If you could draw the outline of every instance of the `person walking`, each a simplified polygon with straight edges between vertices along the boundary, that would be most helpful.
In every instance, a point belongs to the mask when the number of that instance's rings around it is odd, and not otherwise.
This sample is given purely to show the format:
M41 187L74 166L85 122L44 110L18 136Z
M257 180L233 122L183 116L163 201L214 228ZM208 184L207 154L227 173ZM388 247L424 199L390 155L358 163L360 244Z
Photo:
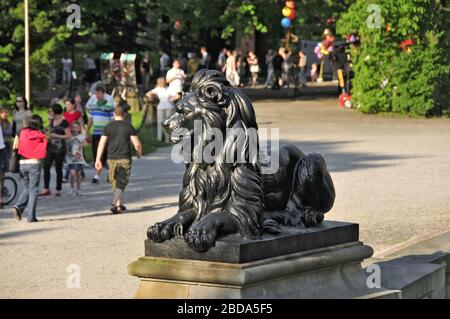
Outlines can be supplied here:
M157 95L159 102L157 106L157 139L163 142L163 133L164 135L164 141L169 142L168 138L169 138L168 134L162 128L161 123L166 119L170 117L174 111L174 106L173 101L176 100L177 96L167 89L166 84L164 78L158 78L156 83L156 87L145 95L150 99L152 94Z
M108 94L106 94L103 86L97 85L95 94L91 96L86 105L86 108L89 113L87 129L88 133L93 126L92 141L92 151L94 162L97 157L98 145L104 129L113 119L114 103L115 105L113 98ZM92 180L92 184L98 184L100 175L102 170L97 170ZM107 156L106 150L103 154L102 160L103 166L105 165Z
M269 49L265 57L265 61L267 72L267 77L266 81L264 85L264 88L269 88L273 86L274 69L273 64L273 60L275 55L273 50L271 49Z
M14 148L17 148L20 156L20 171L23 183L23 188L18 200L13 208L14 214L17 220L21 220L22 214L26 214L28 222L37 222L36 214L37 198L39 190L41 167L41 160L46 157L47 140L45 135L42 131L42 118L38 115L31 115L33 116L25 121L25 125L18 138L16 138Z
M210 69L210 59L209 54L206 48L204 46L200 48L201 59L200 60L200 69Z
M84 121L82 115L82 113L76 109L75 99L68 99L65 103L65 108L64 117L68 123L71 129L74 122L78 122L81 127L81 130L84 131ZM63 179L63 183L66 183L68 181L70 172L69 165L67 165L65 169ZM81 162L84 163L84 161Z
M88 117L86 112L85 107L82 102L82 98L80 94L78 92L74 97L73 101L74 101L75 106L75 110L81 113L82 115L84 125L86 125L88 122Z
M25 120L31 117L32 113L28 106L28 104L27 100L24 96L18 95L16 98L16 105L13 114L12 132L13 136L19 135L21 130L22 129L24 120Z
M68 167L70 174L71 195L81 195L81 188L82 174L84 161L82 152L83 148L87 145L86 140L86 136L82 132L82 127L80 122L74 121L71 126L71 131L72 137L68 141L68 148L67 159Z
M68 99L65 103L65 108L64 117L68 123L70 128L74 121L79 121L77 122L83 123L82 113L77 110L76 111L75 101L72 99Z
M291 83L292 83L292 74L293 64L294 64L292 60L292 50L287 48L284 52L284 59L282 67L282 78L283 86L289 88Z
M11 154L12 142L12 130L11 125L8 120L8 108L4 106L0 106L0 124L1 128L0 133L0 190L3 190L5 173L9 171L9 162ZM0 209L3 208L3 191L0 191Z
M102 160L102 155L106 148L108 152L109 179L114 193L113 202L111 206L111 212L114 214L122 213L127 208L123 205L122 196L128 183L131 172L132 154L131 144L133 144L138 158L142 157L142 146L136 132L129 122L124 121L124 110L122 105L116 105L114 113L114 121L108 124L105 128L100 140L95 164L96 170L101 170L103 165Z
M153 70L151 67L151 63L150 61L149 54L145 53L140 65L140 70L142 78L143 88L144 86L144 91L147 91L149 86L150 77L152 76Z
M236 53L235 57L236 61L236 66L238 73L239 77L239 81L237 85L240 87L244 87L245 85L245 81L247 73L247 61L245 57L245 56L240 49L239 49L235 51Z
M56 189L55 196L61 196L62 183L63 177L63 165L66 152L66 140L71 139L71 132L69 124L62 114L63 112L62 108L59 104L55 104L48 110L49 122L49 127L47 151L44 163L44 189L38 196L51 196L50 187L50 180L51 176L50 171L53 162L55 163L56 179Z
M85 60L84 63L85 75L85 79L87 90L91 85L91 84L95 82L97 77L97 67L94 59L88 55L84 55Z
M239 73L238 75L237 69L236 52L234 51L228 50L227 52L227 56L226 63L222 71L226 75L226 79L230 82L230 84L234 86L238 86L240 82Z
M195 55L195 53L191 52L188 53L187 72L187 76L191 78L193 77L198 70L200 66L198 61Z
M73 63L71 58L63 58L62 61L62 84L65 85L70 85L72 78L72 65Z
M299 54L299 60L298 64L299 72L298 76L299 80L299 85L303 87L306 87L307 81L306 71L307 69L307 57L304 51L300 51Z
M281 88L281 84L282 68L284 60L284 59L282 55L284 53L284 49L280 48L278 52L274 57L272 63L273 63L274 73L274 83L272 87L273 90L278 90Z
M222 71L224 68L226 63L227 55L227 50L228 49L224 48L220 51L217 62L217 69L222 72L224 71Z
M249 51L247 60L249 67L249 69L251 74L252 82L251 84L254 88L257 84L257 81L259 69L258 59L254 52L253 51Z
M3 130L0 130L0 188L0 209L3 209L3 190L5 173L7 172L9 164L9 162L7 159L7 152L6 145L4 141L3 132Z
M165 78L168 71L170 68L170 58L166 51L162 49L162 50L159 51L160 57L160 76Z
M175 102L180 99L181 99L181 94L182 94L184 82L186 78L184 71L180 68L180 64L179 60L175 59L173 63L173 67L168 71L166 77L166 81L169 85L168 89L170 90L172 95L177 97L174 98L173 102Z

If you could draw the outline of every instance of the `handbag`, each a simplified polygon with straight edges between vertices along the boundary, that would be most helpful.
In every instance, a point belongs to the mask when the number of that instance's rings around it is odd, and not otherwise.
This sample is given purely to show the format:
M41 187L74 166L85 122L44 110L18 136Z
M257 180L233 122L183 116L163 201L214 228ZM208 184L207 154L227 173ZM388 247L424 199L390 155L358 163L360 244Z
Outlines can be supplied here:
M19 140L17 135L16 135L13 143L13 147L10 159L9 160L9 171L12 173L19 173L20 171L20 156L18 153L18 142Z

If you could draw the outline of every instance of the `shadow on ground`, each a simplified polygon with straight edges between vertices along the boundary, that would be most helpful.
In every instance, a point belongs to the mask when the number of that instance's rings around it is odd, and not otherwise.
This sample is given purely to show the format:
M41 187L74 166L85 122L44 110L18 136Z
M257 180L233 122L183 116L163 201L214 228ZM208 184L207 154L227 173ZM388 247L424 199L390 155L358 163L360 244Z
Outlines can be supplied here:
M130 183L125 192L125 204L143 203L141 207L132 207L126 213L146 213L173 206L175 212L177 201L152 205L147 203L163 197L177 197L181 189L182 175L186 166L173 163L170 157L171 147L165 147L152 154L134 162ZM112 198L112 193L109 185L104 181L99 185L92 185L88 183L89 179L82 185L83 193L82 197L64 195L60 198L51 197L39 199L38 206L38 215L42 220L50 221L97 217L108 215ZM401 165L401 162L416 157L391 154L376 154L365 152L356 152L342 151L348 144L361 143L357 141L293 141L281 140L279 145L290 144L296 145L303 153L318 153L323 155L331 172L340 172L378 168L395 165ZM11 218L12 214L5 212L0 215L0 219ZM88 170L89 174L93 174L93 170ZM68 189L67 184L63 188Z

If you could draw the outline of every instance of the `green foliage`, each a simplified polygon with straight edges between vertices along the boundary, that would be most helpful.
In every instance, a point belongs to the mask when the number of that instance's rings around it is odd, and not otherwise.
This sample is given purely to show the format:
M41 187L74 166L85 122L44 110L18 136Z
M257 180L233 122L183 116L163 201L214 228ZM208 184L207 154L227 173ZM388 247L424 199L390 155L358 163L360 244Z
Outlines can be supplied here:
M50 1L29 1L30 39L30 44L31 52L30 56L31 74L31 80L36 89L44 88L47 82L46 79L49 73L49 66L57 60L62 55L57 52L64 48L64 41L70 37L70 31L66 26L65 21L66 13L62 14L65 8L60 5L60 1L54 0ZM0 0L0 11L2 15L2 22L0 26L0 104L13 104L16 93L23 93L24 81L24 10L23 0L19 2L6 0Z
M376 1L356 0L337 23L337 32L343 36L356 31L361 37L361 46L351 50L355 75L353 82L353 99L361 111L369 113L392 112L420 116L440 114L448 108L449 104L450 70L449 59L450 42L448 32L450 25L450 6L447 2L436 0L382 0ZM381 9L381 19L380 27L371 28L367 22L373 12L368 12L368 6L372 3L377 4ZM400 42L411 38L414 42L410 52L399 49Z
M304 0L297 2L296 1L297 21L300 31L299 33L303 39L321 39L322 32L326 28L330 28L334 33L334 25L326 25L326 20L330 18L335 18L336 21L340 16L342 12L345 12L353 1L354 0L342 0L338 1L332 0Z
M83 53L96 52L137 52L150 51L157 52L158 47L167 46L174 38L180 47L174 47L178 50L204 45L206 33L228 39L236 32L249 33L259 32L266 33L275 24L279 29L279 0L214 0L210 1L198 0L173 1L169 0L99 0L95 1L89 0L67 1L49 0L47 1L29 1L30 31L30 58L32 91L44 89L52 66L59 67L61 58L70 55L72 40L76 44L74 65L80 69ZM23 1L0 0L0 11L2 15L2 22L0 26L0 103L12 104L16 94L23 91L24 83L24 8ZM72 30L65 25L69 14L66 10L70 3L77 3L81 9L81 29ZM180 20L182 26L178 31L174 27L175 20Z

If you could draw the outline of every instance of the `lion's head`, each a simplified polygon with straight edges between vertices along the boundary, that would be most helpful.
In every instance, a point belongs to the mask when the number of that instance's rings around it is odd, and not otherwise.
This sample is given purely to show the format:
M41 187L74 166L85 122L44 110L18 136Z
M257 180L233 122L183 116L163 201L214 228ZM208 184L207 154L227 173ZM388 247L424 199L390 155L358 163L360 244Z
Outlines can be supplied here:
M257 126L255 114L252 104L248 98L239 90L231 86L222 73L214 70L201 70L194 76L189 92L183 95L182 99L175 106L175 113L169 118L161 123L169 134L171 143L178 143L187 136L194 137L194 124L197 120L201 123L202 135L200 139L201 149L211 140L211 136L207 134L209 129L219 129L222 133L223 141L223 148L222 152L217 152L217 157L222 156L225 162L225 156L236 157L237 153L246 154L245 159L249 162L256 165L257 159L258 147ZM227 136L227 129L235 129L234 133L240 129L239 136ZM256 144L255 151L249 156L249 147ZM236 147L238 139L242 144L244 149ZM254 129L252 134L249 133L250 129Z

